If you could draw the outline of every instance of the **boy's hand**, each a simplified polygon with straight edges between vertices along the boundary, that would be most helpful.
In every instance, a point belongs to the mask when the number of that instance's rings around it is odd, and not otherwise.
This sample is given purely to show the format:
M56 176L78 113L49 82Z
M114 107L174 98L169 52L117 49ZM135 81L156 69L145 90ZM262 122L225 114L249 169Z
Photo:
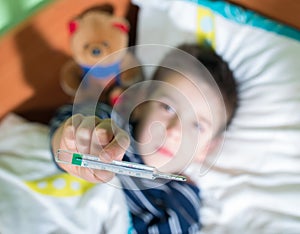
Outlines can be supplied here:
M102 120L94 116L85 117L79 114L77 114L68 119L55 133L52 141L54 153L54 155L59 148L75 152L91 154L98 156L102 161L107 162L114 160L121 160L127 149L130 143L130 138L126 132L115 125L111 119L106 119ZM91 182L97 183L98 182L106 182L112 179L114 175L112 172L104 171L64 164L60 164L61 167L69 173Z

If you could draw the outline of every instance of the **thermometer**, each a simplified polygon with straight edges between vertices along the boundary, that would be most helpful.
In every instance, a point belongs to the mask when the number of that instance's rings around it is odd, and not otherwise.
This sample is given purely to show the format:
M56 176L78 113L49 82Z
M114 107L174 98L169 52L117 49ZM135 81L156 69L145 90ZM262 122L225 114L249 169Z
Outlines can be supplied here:
M99 157L92 155L75 152L59 149L57 152L55 159L58 163L62 163L76 166L87 167L87 168L103 170L110 171L114 173L119 174L136 177L150 179L154 180L160 178L169 180L186 181L186 176L165 173L158 171L155 167L147 166L147 165L130 162L122 161L113 161L108 163L101 161Z

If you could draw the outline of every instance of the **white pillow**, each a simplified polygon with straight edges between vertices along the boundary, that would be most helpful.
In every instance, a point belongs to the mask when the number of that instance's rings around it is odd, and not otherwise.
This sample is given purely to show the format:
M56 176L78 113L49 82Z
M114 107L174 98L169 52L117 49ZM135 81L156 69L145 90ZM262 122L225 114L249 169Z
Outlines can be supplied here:
M218 159L204 176L202 168L193 167L190 172L201 188L203 197L202 220L205 233L293 233L300 230L300 147L299 141L300 135L300 32L287 26L271 20L248 10L220 1L200 1L202 5L198 5L189 1L157 1L136 0L133 2L140 7L138 22L138 44L161 44L176 46L183 42L195 42L200 41L211 44L216 51L226 60L233 71L239 87L239 107L232 123L226 134L226 138ZM145 54L138 54L140 61L145 60ZM157 54L157 59L161 58L164 54Z

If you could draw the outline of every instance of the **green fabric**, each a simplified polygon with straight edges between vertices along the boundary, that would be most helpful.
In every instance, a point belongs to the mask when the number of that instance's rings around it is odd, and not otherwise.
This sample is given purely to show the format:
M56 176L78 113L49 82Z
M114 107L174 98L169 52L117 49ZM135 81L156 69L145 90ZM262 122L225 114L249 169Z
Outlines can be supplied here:
M45 6L50 3L56 1L54 0L0 0L0 36L1 36L9 30L13 28L26 19Z

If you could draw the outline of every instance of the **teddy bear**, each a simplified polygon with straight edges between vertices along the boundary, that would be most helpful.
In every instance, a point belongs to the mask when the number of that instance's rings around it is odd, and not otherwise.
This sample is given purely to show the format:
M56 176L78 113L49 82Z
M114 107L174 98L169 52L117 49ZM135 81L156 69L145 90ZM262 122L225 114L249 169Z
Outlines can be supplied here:
M92 7L84 11L69 22L70 44L70 48L73 56L71 60L64 64L61 74L61 84L64 91L73 98L77 95L80 86L81 99L94 98L98 96L105 102L112 105L116 103L121 93L131 85L142 80L143 76L139 63L136 57L127 49L128 43L129 22L124 18L115 16L112 5L108 4L101 5ZM101 96L98 95L101 90Z

